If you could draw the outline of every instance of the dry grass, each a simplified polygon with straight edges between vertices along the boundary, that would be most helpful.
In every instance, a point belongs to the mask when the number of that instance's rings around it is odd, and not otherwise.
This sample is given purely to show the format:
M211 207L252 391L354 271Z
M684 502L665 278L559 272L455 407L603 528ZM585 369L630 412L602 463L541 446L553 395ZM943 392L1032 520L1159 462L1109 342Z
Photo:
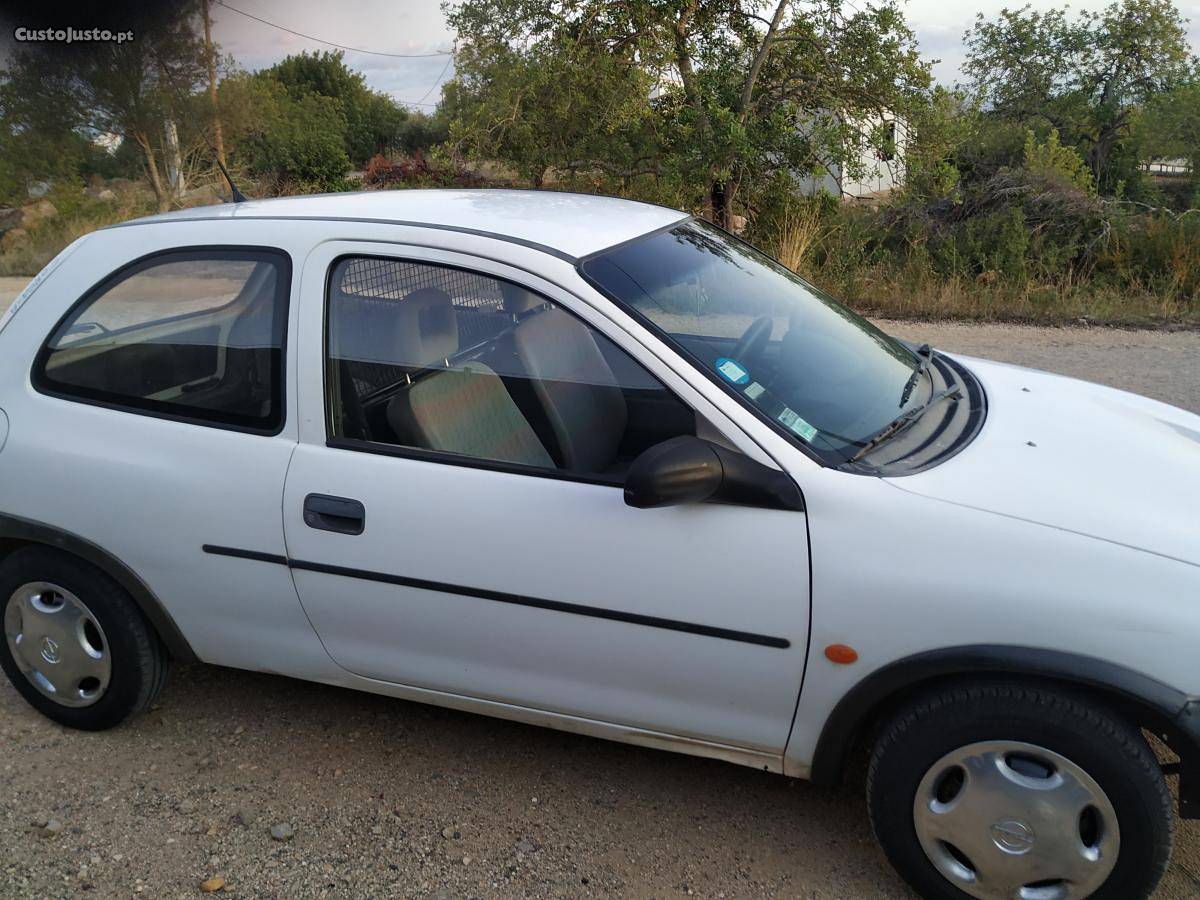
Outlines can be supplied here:
M816 274L815 282L840 297L860 313L889 318L940 319L1048 324L1076 322L1130 326L1172 326L1200 327L1200 309L1176 291L1157 292L1146 288L1124 289L1100 285L1077 284L1065 279L1061 282L1015 284L1001 280L949 278L902 272L881 268L858 272L850 283L829 283Z
M809 265L813 252L819 245L825 236L820 208L815 204L808 204L787 211L782 218L779 235L778 258L781 263L793 271L806 276L810 276Z

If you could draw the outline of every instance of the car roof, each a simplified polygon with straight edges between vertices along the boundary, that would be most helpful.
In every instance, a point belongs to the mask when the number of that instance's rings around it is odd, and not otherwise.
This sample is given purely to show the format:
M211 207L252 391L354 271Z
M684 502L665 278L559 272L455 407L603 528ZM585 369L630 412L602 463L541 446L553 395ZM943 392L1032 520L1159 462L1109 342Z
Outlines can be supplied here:
M304 219L342 221L352 220L414 225L485 235L530 246L574 260L688 219L687 213L646 203L610 197L552 191L532 191L492 189L464 190L415 189L371 191L277 198L186 209L133 220L124 226L165 222L231 219Z

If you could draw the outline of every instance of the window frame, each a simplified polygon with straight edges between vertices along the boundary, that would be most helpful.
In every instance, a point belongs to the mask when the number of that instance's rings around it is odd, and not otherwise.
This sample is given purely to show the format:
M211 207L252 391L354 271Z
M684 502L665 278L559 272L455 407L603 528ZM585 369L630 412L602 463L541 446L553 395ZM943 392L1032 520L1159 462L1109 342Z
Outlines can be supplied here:
M545 292L518 281L480 269L396 253L347 252L336 255L327 266L323 288L321 384L324 421L325 447L490 471L621 489L624 485L624 478L571 472L555 468L545 468L421 448L337 436L333 433L334 411L330 377L331 363L330 348L333 278L335 270L347 259L377 259L411 265L448 269L515 285L532 293L566 312L590 330L599 333L613 343L678 403L697 417L701 415L615 339L597 328L561 301L547 296Z
M57 320L43 341L32 365L30 376L31 385L40 394L62 400L152 418L262 436L275 436L282 433L288 422L288 340L290 321L293 265L291 255L281 248L263 245L190 245L157 250L131 260L105 276L85 291ZM48 377L46 367L53 352L51 343L78 312L127 279L165 262L184 262L201 260L271 262L277 269L273 316L280 326L279 365L271 400L277 403L276 415L266 426L233 421L218 411L200 410L198 414L169 409L164 402L135 398L103 391L61 385ZM199 313L182 313L157 320L154 325L183 320ZM209 310L204 314L219 312L238 302L236 298L226 304Z

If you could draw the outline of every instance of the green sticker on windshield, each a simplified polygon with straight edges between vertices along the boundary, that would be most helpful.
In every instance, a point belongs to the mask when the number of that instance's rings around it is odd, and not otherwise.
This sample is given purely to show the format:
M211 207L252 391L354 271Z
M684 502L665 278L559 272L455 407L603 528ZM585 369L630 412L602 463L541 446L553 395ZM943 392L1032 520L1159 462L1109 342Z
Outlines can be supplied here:
M795 412L786 406L777 418L782 424L806 442L810 442L817 434L818 430L803 419Z

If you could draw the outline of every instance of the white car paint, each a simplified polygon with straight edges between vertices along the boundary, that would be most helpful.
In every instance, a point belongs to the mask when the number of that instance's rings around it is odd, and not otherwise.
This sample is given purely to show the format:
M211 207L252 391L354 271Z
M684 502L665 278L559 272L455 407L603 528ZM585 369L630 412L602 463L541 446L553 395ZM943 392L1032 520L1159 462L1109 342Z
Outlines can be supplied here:
M346 223L355 222L351 230L360 235L363 222L416 224L429 229L452 229L502 234L510 241L539 245L575 258L604 249L688 218L684 213L654 205L604 197L566 193L505 190L410 190L406 191L378 191L258 200L213 207L200 207L145 218L139 223L269 218L281 224L289 220L322 220L327 237L341 237L336 232L347 230Z
M69 264L49 271L6 325L0 346L0 403L12 427L0 460L0 510L87 538L129 566L158 597L201 659L216 664L275 672L807 776L823 726L840 700L869 674L909 655L948 646L994 644L1048 648L1102 659L1200 696L1194 650L1200 627L1197 503L1200 417L1103 388L971 360L993 403L981 435L958 456L921 474L887 480L822 468L585 282L570 260L681 220L682 214L640 204L556 194L415 191L264 201L171 214L95 233L74 244ZM380 255L447 260L506 277L546 294L606 333L696 410L723 442L790 474L805 494L804 513L713 505L636 511L613 488L351 452L326 446L322 357L325 275L333 258L352 247L368 247ZM291 255L293 270L287 346L287 422L277 436L253 435L158 419L45 396L29 383L34 357L64 312L93 285L124 263L158 250L203 245L269 245ZM704 623L787 638L788 648L762 647L389 585L334 591L333 575L203 553L209 543L416 577ZM372 516L369 541L305 529L300 518L300 499L312 492L361 497ZM860 654L855 665L835 665L820 652L831 643L850 643Z
M68 245L38 272L11 303L0 317L0 332L2 332L9 321L33 294L45 279L61 265L77 248L83 239L81 238Z
M1200 631L1200 567L1056 528L906 491L907 479L881 480L825 471L805 481L813 563L813 648L844 642L857 648L861 659L853 666L837 666L816 653L810 660L784 768L791 774L806 774L826 719L846 693L866 676L896 660L945 647L992 644L1062 650L1115 663L1153 677L1191 695L1200 694L1200 672L1195 664L1195 637Z
M1197 522L1200 517L1200 479L1194 469L1200 448L1200 429L1195 415L1143 397L1065 377L981 360L964 360L982 382L989 397L989 427L962 454L932 469L896 482L904 490L1061 528L1200 565Z

